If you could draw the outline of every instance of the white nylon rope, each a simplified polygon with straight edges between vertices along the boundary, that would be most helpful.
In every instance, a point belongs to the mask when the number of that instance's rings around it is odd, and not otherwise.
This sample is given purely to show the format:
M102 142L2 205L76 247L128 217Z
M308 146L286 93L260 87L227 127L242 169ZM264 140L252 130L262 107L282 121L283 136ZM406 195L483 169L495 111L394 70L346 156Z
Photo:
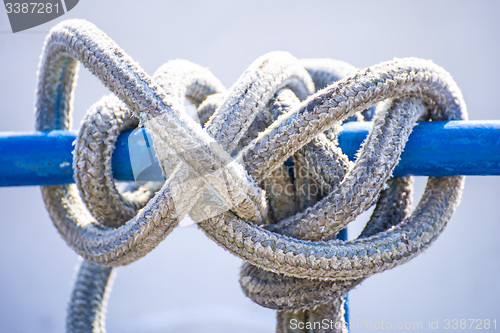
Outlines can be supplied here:
M103 331L104 305L109 284L112 267L128 264L147 254L167 236L186 213L195 216L200 228L221 246L247 262L242 269L241 283L245 294L259 304L279 310L277 331L288 333L290 318L311 321L330 318L340 325L326 331L344 331L342 298L345 292L369 276L410 260L433 242L445 227L460 199L464 177L429 178L424 194L414 210L410 212L412 182L410 177L390 179L416 120L450 120L467 119L466 108L460 91L448 73L430 61L412 58L398 59L357 71L350 65L330 60L297 60L286 52L272 52L257 59L227 92L209 71L186 61L168 62L151 78L106 35L90 23L80 20L67 20L54 27L46 40L40 65L36 107L37 131L70 128L71 104L78 63L82 63L115 94L104 98L90 109L76 142L74 165L76 185L42 186L42 193L51 218L65 241L84 259L68 313L68 331ZM119 131L141 124L150 130L162 169L167 179L158 191L147 184L130 193L118 193L112 179L111 154ZM373 128L353 163L337 147L338 126L342 121L370 119L378 102ZM337 233L375 203L376 207L364 231L356 240L342 241L335 238ZM204 129L186 114L184 107L185 98L198 107L198 116L205 124ZM227 210L216 210L205 214L198 208L211 201ZM272 189L278 185L294 189L295 193L274 193ZM293 158L295 175L291 177L284 162ZM305 186L318 186L320 195L300 190Z

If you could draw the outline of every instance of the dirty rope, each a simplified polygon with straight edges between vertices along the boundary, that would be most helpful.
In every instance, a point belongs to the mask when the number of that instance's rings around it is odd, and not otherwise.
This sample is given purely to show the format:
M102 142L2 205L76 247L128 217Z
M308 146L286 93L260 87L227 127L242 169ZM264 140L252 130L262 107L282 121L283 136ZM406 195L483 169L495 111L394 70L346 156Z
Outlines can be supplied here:
M368 277L408 261L430 245L444 229L460 200L464 177L429 178L421 199L412 212L412 177L390 178L417 120L450 120L467 119L466 108L460 90L447 72L430 61L413 58L397 59L359 70L345 63L328 59L297 59L285 52L273 52L256 59L228 91L207 68L182 60L167 61L151 78L104 33L85 20L67 20L54 27L46 39L40 64L36 103L36 130L69 129L71 122L71 107L78 66L82 64L113 92L92 106L85 117L76 142L73 165L76 185L42 186L42 193L51 218L64 240L84 258L68 308L67 327L68 332L103 332L106 301L110 288L113 267L129 264L146 255L166 237L186 214L217 244L244 260L240 281L244 293L256 303L278 311L277 332L291 332L290 321L317 322L325 318L336 323L328 328L319 328L314 332L346 332L343 303L346 292ZM111 156L120 131L138 126L145 127L150 131L166 182L159 184L150 182L119 192L112 177ZM373 128L353 162L338 147L337 138L342 121L373 121ZM373 214L356 240L337 240L338 233L374 204ZM187 113L188 105L196 109L192 116Z

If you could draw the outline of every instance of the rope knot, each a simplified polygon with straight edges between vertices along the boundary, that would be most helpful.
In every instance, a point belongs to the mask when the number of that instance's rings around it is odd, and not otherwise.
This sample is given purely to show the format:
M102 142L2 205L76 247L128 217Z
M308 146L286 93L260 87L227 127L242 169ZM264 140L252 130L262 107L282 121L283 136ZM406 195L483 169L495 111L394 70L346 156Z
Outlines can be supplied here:
M76 185L42 187L45 201L54 223L70 246L92 264L83 271L128 264L147 254L167 236L185 214L190 214L207 236L244 261L240 282L246 295L259 304L278 310L278 331L285 331L292 316L310 320L329 317L342 325L342 299L346 292L369 276L410 260L434 241L446 225L460 199L464 177L429 178L426 189L415 209L411 211L412 177L390 178L417 120L465 119L467 115L461 92L446 71L429 61L414 58L398 59L360 70L342 62L326 59L298 60L286 52L272 52L257 59L228 91L207 69L183 60L167 62L151 78L110 39L91 24L80 20L70 20L55 26L47 38L41 63L37 99L37 130L68 128L73 84L79 60L115 94L99 100L87 114L77 140L74 161ZM161 168L166 179L160 188L146 184L129 193L120 193L113 182L110 157L119 132L140 122L150 131ZM373 128L352 162L343 154L337 143L341 123L347 121L373 121ZM360 235L355 240L340 240L336 237L353 219L374 205L373 213ZM197 109L193 118L186 111L186 103ZM192 118L202 120L204 128ZM103 276L109 278L109 268Z

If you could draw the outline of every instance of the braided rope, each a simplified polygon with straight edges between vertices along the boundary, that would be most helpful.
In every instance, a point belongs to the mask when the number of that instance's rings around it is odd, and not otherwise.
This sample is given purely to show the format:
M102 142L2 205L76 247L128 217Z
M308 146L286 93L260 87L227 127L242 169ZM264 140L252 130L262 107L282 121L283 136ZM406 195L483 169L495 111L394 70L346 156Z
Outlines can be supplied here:
M79 63L83 64L113 92L92 107L85 119L76 142L74 164L76 185L44 186L42 192L50 216L65 241L84 258L68 313L68 331L103 331L103 298L112 267L128 264L149 253L171 232L185 214L195 215L199 226L211 239L245 261L240 280L244 293L259 304L279 310L277 331L288 332L291 318L312 322L327 318L338 324L326 331L344 331L343 297L347 291L369 276L408 261L432 243L442 231L460 200L464 177L429 178L426 189L415 209L411 212L412 177L390 179L416 120L448 120L467 119L466 108L460 91L448 73L430 61L412 58L394 60L358 71L350 65L330 60L298 60L285 52L273 52L257 59L227 92L209 71L186 61L168 62L151 78L107 36L91 24L81 20L69 20L56 25L47 36L40 65L36 107L37 130L69 129L74 84ZM140 124L150 129L163 172L168 178L160 189L147 183L130 193L118 193L112 178L110 157L119 132ZM337 146L338 126L342 121L372 119L375 125L352 163ZM355 241L336 240L338 232L375 203L375 209L363 232ZM214 198L231 210L204 215L198 209ZM195 105L204 129L185 113L184 100ZM285 162L292 157L295 175L290 175ZM88 284L92 272L96 272L95 284ZM312 186L319 189L318 193L311 193ZM293 190L276 192L275 188Z

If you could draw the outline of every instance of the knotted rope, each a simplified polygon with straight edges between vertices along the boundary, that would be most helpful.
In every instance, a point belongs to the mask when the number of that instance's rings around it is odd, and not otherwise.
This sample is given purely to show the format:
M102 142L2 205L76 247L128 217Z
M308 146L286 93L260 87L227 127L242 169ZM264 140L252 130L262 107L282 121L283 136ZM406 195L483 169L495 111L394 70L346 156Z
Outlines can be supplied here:
M416 120L457 120L466 118L466 108L460 91L448 73L430 61L412 58L394 60L358 71L350 65L332 60L298 60L285 52L274 52L257 59L228 91L208 70L186 61L177 60L165 64L151 78L107 36L91 24L81 20L68 20L54 27L46 40L40 65L36 107L37 131L70 128L73 91L79 62L83 64L114 93L103 98L90 109L79 132L74 157L75 185L43 186L42 193L49 213L62 237L84 259L68 310L67 331L104 331L104 312L112 267L129 264L150 252L172 231L185 214L190 214L209 238L245 261L240 280L244 293L257 303L278 310L278 332L289 332L292 317L305 323L331 319L336 324L316 331L345 331L342 312L345 293L370 275L384 271L411 259L432 243L442 231L460 200L464 177L429 178L426 189L415 209L411 213L412 177L390 178ZM111 170L111 157L116 139L121 130L142 125L150 130L166 181L158 188L149 182L129 192L120 193L115 186ZM359 151L355 162L349 161L337 145L338 125L347 120L370 120L374 121L373 129ZM360 214L375 204L373 214L359 237L351 241L336 240L336 235ZM203 128L185 112L185 103L194 104ZM203 211L208 202L216 208ZM289 171L290 158L293 162L293 175Z

